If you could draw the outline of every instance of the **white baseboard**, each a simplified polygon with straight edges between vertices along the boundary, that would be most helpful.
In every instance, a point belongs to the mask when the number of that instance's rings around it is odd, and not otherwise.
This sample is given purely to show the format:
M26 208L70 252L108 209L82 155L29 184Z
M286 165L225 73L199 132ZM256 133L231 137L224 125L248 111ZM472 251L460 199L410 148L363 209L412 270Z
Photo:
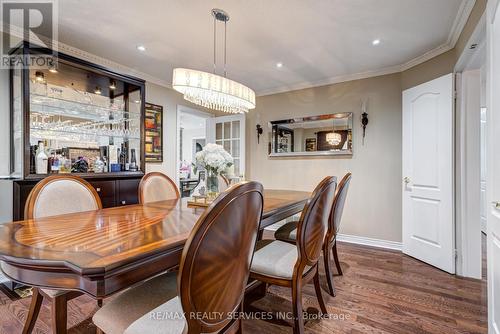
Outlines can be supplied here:
M338 241L343 242L362 245L375 247L380 248L402 251L402 242L397 242L384 240L365 237L344 234L340 234L336 237ZM284 220L279 222L265 228L266 230L274 232L280 227L286 223L286 220Z
M336 237L339 242L343 242L357 244L374 247L395 250L402 251L402 242L397 242L384 240L365 237L344 234L340 234Z

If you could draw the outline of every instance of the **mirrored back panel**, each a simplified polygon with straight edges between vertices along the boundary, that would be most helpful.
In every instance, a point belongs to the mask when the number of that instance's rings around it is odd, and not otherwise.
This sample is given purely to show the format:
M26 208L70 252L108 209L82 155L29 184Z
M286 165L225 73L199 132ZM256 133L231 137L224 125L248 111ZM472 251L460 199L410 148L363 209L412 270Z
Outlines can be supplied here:
M352 135L353 113L335 113L333 114L303 117L283 120L271 121L269 125L272 131L270 137L270 156L278 157L283 156L326 155L352 155Z

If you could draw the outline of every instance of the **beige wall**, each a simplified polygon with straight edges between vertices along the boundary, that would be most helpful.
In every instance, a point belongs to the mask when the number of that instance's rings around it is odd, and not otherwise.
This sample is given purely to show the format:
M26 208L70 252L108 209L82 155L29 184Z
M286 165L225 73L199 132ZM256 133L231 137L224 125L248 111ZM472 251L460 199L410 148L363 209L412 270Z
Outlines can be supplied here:
M401 241L401 133L401 81L400 74L384 76L279 94L257 98L257 108L247 115L247 164L248 178L262 182L266 188L280 188L312 191L317 183L326 175L336 175L340 177L348 171L353 172L353 179L344 214L342 233L392 241ZM353 157L321 158L269 158L267 154L268 144L268 121L298 116L326 114L335 112L354 112L353 147L354 153ZM361 129L360 124L361 102L368 98L368 110L370 121L364 146L361 141ZM256 139L255 128L257 119L265 130L259 145Z

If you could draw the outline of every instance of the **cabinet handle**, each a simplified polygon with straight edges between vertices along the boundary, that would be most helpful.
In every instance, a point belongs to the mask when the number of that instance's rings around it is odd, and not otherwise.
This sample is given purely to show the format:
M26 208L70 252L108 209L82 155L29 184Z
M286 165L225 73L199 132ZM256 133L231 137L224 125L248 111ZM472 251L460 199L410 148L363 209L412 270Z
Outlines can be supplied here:
M121 204L124 205L126 204L126 201L122 200L124 201L121 201Z
M101 192L101 188L97 187L99 188L96 188L97 193L98 192Z

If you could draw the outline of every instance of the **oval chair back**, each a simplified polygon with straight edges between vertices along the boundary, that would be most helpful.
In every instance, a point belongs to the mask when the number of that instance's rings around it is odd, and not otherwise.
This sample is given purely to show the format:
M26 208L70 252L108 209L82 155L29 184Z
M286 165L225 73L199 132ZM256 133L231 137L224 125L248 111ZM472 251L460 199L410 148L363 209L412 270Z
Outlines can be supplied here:
M338 186L336 194L334 199L331 213L329 223L327 235L327 243L332 243L335 239L339 230L340 225L343 212L352 175L351 173L347 173L342 179Z
M337 184L335 177L327 177L318 184L303 210L297 228L297 245L299 253L299 257L296 266L299 266L301 273L306 266L312 266L316 264L320 256L326 233L328 226L328 221Z
M36 184L29 195L25 205L24 218L31 219L80 212L97 210L102 208L100 197L94 188L86 181L78 176L70 175L53 175L45 178Z
M188 327L188 333L213 333L221 330L232 322L230 316L231 312L239 312L247 282L263 208L263 188L261 184L256 182L245 182L233 186L219 195L199 219L185 245L180 264L178 279L178 288L183 310L186 315L199 314L222 315L218 317L197 318L186 316Z
M218 175L218 180L219 192L222 192L226 190L230 187L230 183L228 179L224 176L222 175Z
M170 178L164 174L159 172L150 172L142 177L139 186L139 203L143 204L152 202L170 200L176 199L180 198L180 193L174 181Z

